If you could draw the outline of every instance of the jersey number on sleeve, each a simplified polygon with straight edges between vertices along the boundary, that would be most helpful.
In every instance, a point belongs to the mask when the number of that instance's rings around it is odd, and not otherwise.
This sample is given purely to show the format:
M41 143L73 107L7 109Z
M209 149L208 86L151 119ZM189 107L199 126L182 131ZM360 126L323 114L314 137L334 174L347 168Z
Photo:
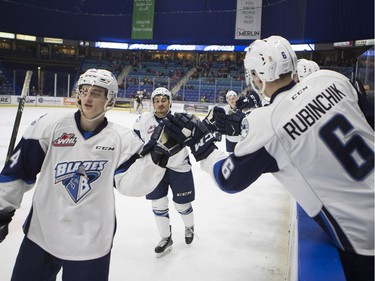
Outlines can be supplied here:
M353 127L349 120L340 114L337 114L326 124L320 129L320 136L330 150L353 179L359 181L365 178L374 168L374 151L368 145L360 135L352 133Z
M18 150L18 151L11 155L11 157L9 159L11 163L9 166L11 168L13 168L18 162L19 157L21 152L21 149Z

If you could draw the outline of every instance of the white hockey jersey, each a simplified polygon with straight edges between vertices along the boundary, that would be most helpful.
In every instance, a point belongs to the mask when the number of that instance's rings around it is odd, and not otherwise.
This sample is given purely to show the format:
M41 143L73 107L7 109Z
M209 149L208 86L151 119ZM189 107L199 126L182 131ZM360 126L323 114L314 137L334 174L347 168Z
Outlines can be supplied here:
M155 116L152 112L146 112L139 116L134 124L134 130L141 138L146 144L150 140L151 136L154 131L154 128L159 124ZM189 151L185 146L183 149L174 155L169 158L166 168L179 172L186 172L190 171L191 167L189 156Z
M338 248L364 255L374 255L374 131L366 120L360 107L357 94L347 78L342 75L332 71L321 70L312 74L299 84L292 83L276 92L272 97L270 105L253 111L243 121L242 139L235 147L234 155L227 158L217 150L201 163L201 167L213 176L220 188L228 192L237 192L246 188L263 173L272 172L275 177L282 182L305 211L324 228Z
M35 185L35 191L32 203L32 208L24 226L27 237L45 250L58 258L70 260L85 260L98 258L107 254L111 250L115 229L115 205L114 182L120 193L131 196L143 196L151 192L155 188L154 181L161 180L166 170L154 164L149 156L136 160L143 143L135 133L129 128L125 128L107 121L90 136L86 137L79 124L80 112L76 111L75 115L71 114L63 117L51 116L44 116L31 124L14 150L10 160L6 164L0 176L0 211L5 212L19 208L24 192L30 189ZM144 170L148 170L148 176L144 177Z

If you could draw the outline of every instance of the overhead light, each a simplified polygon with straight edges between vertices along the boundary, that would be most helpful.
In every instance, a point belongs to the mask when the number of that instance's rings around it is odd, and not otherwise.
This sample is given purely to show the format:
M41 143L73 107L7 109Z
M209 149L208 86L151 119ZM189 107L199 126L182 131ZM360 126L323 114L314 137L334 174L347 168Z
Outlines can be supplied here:
M36 36L27 35L21 34L16 34L16 39L20 40L29 41L36 41Z
M43 40L46 43L61 44L63 43L63 39L59 38L54 38L44 37Z
M315 44L293 44L291 45L293 50L296 51L314 51L315 49Z
M14 33L0 32L0 37L2 38L15 39L15 35Z

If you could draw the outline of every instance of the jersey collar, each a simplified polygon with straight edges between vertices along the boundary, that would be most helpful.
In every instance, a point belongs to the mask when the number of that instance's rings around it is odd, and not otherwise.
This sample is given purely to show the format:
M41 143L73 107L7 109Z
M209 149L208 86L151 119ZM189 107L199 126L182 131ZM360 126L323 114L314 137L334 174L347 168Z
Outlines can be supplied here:
M293 81L292 80L289 84L283 87L282 87L276 91L275 92L271 97L270 102L271 105L272 103L276 97L277 96L282 93L289 90L295 86L296 84L297 83Z
M84 130L83 129L80 124L81 113L78 109L74 116L77 127L84 138L87 139L97 134L103 130L108 124L108 121L106 117L105 117L103 122L91 133L89 134Z

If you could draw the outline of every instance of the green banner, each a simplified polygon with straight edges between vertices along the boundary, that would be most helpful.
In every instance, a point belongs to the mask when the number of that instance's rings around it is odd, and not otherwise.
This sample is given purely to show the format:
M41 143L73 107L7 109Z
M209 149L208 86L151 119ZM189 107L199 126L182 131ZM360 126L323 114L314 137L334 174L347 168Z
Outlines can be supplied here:
M154 0L134 0L133 5L133 9L132 32L132 39L153 39L153 32L154 10Z

